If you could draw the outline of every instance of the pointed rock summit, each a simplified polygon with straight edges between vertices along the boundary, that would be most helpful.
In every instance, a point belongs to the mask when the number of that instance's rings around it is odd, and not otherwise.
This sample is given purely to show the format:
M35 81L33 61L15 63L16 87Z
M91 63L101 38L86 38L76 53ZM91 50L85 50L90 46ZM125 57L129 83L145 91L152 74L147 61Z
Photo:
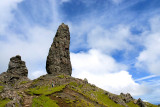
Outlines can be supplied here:
M71 75L72 71L72 69L70 59L70 53L69 49L70 43L70 34L68 25L65 25L63 22L59 27L53 41L52 45L51 45L47 59L46 65L46 69L48 74L54 74L52 75L62 74L62 73L67 75Z

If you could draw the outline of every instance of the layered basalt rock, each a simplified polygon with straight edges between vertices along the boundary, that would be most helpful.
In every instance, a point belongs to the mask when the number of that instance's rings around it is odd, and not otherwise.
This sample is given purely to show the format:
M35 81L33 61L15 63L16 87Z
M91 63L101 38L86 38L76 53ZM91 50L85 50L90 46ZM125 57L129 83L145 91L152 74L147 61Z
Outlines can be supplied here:
M53 41L52 45L51 45L47 59L46 65L46 69L48 74L54 74L52 75L62 74L62 73L67 75L71 75L72 71L72 69L70 59L70 53L69 49L70 43L70 34L68 25L65 25L63 22L59 27Z

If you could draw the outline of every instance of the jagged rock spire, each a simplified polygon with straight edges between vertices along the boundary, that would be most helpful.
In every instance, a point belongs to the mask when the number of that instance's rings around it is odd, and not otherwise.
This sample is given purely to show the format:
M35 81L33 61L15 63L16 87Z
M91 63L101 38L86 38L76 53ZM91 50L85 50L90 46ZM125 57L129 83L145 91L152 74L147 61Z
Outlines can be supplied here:
M68 25L65 25L63 22L59 27L53 41L52 45L51 45L47 59L46 65L46 69L48 74L53 74L55 75L63 73L67 75L71 75L72 71L72 69L70 59L69 44L70 46L70 34Z
M21 56L17 55L17 56L10 58L10 61L8 67L7 73L9 73L20 76L24 76L27 77L28 75L28 71L24 61L21 60Z

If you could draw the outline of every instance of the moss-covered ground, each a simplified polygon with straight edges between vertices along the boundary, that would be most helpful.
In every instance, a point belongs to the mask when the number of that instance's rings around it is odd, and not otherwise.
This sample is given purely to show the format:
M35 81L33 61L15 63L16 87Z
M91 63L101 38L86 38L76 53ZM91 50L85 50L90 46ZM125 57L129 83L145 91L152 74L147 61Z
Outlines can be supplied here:
M11 100L7 99L3 99L5 100L0 100L0 107L5 107L5 105Z
M25 89L25 94L23 94L21 89L18 94L23 100L24 96L24 95L28 96L30 96L26 98L31 98L31 97L34 98L30 100L30 106L35 107L63 107L65 104L65 107L125 107L121 105L116 103L108 97L110 96L108 95L114 95L115 97L122 98L118 95L115 95L99 88L94 85L88 83L80 79L76 79L72 77L64 75L60 75L56 76L46 76L48 77L42 76L42 77L32 81L32 82L29 87ZM0 103L0 107L4 107L10 100L6 99L7 100L1 100ZM133 100L132 102L127 103L128 107L139 107L138 105L134 104ZM158 107L155 105L153 105L149 103L145 103L147 104L147 107ZM26 84L27 82L28 81L23 81L19 84ZM0 86L0 93L3 89L3 86ZM52 84L54 83L54 85L52 88Z
M59 107L56 101L50 99L49 97L43 95L35 98L33 98L32 103L32 107Z
M4 87L2 86L0 86L0 92L2 92Z
M33 94L38 95L47 95L52 94L56 92L62 91L65 87L67 85L61 85L59 86L52 87L50 86L38 86L34 88L31 88L26 91L28 94L35 95Z
M23 81L19 83L21 84L20 85L28 83L28 81Z
M91 100L100 104L105 105L103 106L107 106L111 107L109 106L118 107L124 107L120 105L115 103L115 102L110 99L109 98L108 96L104 94L104 90L97 88L95 91L95 87L89 84L79 84L75 82L71 82L70 84L69 82L69 88L83 95L84 96L85 96Z

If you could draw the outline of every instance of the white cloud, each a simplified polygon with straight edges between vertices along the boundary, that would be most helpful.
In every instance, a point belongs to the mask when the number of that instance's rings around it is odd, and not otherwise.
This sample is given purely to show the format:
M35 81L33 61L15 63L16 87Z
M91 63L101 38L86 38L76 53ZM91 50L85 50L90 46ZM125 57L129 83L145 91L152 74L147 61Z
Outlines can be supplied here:
M110 92L118 94L122 92L126 93L128 92L135 96L136 95L141 95L147 92L146 87L137 83L135 83L131 75L126 71L122 71L126 69L126 66L118 63L111 57L102 53L97 50L91 50L87 53L80 53L74 54L76 53L71 53L71 58L73 70L73 76L84 79L85 78L87 78L89 82L94 84Z
M160 75L159 68L160 70L160 50L159 52L160 48L160 31L158 30L160 26L159 27L160 23L160 17L156 17L152 19L150 23L151 23L151 30L144 38L144 45L145 49L140 53L137 59L138 59L138 62L136 63L136 67L140 67L146 69L151 73L153 74Z
M53 40L54 35L53 31L47 29L42 27L32 27L32 29L28 29L28 32L26 32L27 37L29 37L26 41L26 39L24 40L18 37L23 37L24 35L11 34L13 35L9 37L7 42L0 41L0 49L2 49L0 57L0 66L2 71L0 72L5 72L7 68L7 66L9 62L9 58L10 58L16 55L21 55L23 60L26 62L27 67L29 70L29 76L33 73L41 68L41 69L45 70L45 64L47 53L48 55L49 48L51 44ZM46 48L47 46L48 48Z
M0 5L0 15L0 35L7 39L5 40L0 40L0 49L4 51L1 51L0 60L0 66L1 70L0 73L6 71L9 62L9 58L10 58L16 55L21 55L23 60L26 62L27 67L29 71L29 78L36 79L32 75L32 73L40 71L45 71L45 66L46 58L48 54L49 48L52 42L59 23L60 23L59 19L60 20L58 12L58 6L56 5L57 1L50 1L50 5L54 5L50 8L54 10L53 11L50 16L54 18L53 19L52 24L51 22L49 26L42 26L38 25L35 23L31 23L31 18L30 20L26 18L25 17L25 13L21 12L21 10L17 7L18 3L22 3L22 0L4 0L4 2L1 2ZM10 29L9 25L15 21L17 21L17 19L13 16L15 15L13 11L13 10L19 13L19 17L23 18L21 22L21 28L18 28L20 26L17 26L17 28L22 30L20 34L15 31L11 31L14 29ZM38 9L37 11L35 7L33 11L37 14L38 14ZM45 6L41 8L46 8ZM40 76L40 72L38 76ZM48 13L47 9L45 12L47 11Z
M0 3L0 36L4 35L5 32L8 25L8 23L10 23L14 17L14 15L12 13L13 10L17 8L18 3L22 2L24 0L2 0Z
M46 71L41 71L40 69L39 71L35 71L31 74L29 75L31 79L34 79L46 74Z
M111 28L112 29L105 29L99 26L93 29L92 30L88 35L88 43L91 48L95 48L98 49L103 50L108 53L110 53L116 50L131 50L132 48L132 47L128 42L128 40L132 38L129 30L129 27L121 25L119 25L119 26Z
M109 56L104 54L101 52L97 50L92 49L88 51L88 53L81 52L76 54L75 53L71 53L71 59L73 67L74 70L74 68L78 69L78 70L83 72L84 71L93 71L91 72L95 73L99 74L100 71L102 73L117 72L121 70L126 70L127 68L126 66L122 64L118 64L113 58ZM75 70L75 72L79 72L77 71Z

